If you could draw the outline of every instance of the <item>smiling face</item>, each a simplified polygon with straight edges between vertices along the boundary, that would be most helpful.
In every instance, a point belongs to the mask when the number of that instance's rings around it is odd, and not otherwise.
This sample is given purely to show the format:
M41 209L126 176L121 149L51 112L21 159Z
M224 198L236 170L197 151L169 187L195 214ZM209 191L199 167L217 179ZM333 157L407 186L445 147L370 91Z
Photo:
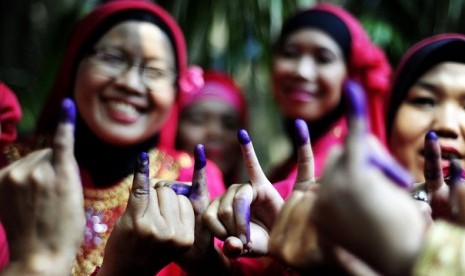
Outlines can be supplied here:
M180 119L178 130L178 144L180 148L188 152L192 151L196 144L200 143L204 144L205 152L209 159L216 163L223 173L227 175L234 173L242 157L239 145L237 141L236 134L237 130L241 127L241 121L239 113L231 106L223 101L214 99L207 99L193 103L183 112Z
M295 118L299 117L308 121L314 121L323 117L335 108L339 103L341 98L343 81L346 79L347 71L343 54L337 43L329 36L325 33L316 29L306 28L296 31L288 36L282 47L274 60L273 69L273 85L275 98L282 111L286 117Z
M424 181L423 171L424 161L423 151L425 134L430 130L435 131L439 139L443 160L443 168L448 168L450 158L458 158L463 168L465 164L464 160L465 152L465 63L443 62L433 67L417 80L408 92L407 96L401 104L395 117L389 142L390 150L396 158L413 173L417 181Z
M174 55L172 47L166 34L157 26L147 22L129 21L117 25L110 29L96 44L94 48L98 53L83 59L78 67L74 91L74 96L79 113L92 131L101 139L109 143L117 145L130 145L139 143L155 135L160 129L167 117L175 99L176 88L174 78L170 77L174 75ZM118 74L114 74L112 70L117 67L111 65L119 64L127 62L133 67L126 68ZM147 77L151 74L147 69L142 74L141 66L156 72L156 80L148 82Z

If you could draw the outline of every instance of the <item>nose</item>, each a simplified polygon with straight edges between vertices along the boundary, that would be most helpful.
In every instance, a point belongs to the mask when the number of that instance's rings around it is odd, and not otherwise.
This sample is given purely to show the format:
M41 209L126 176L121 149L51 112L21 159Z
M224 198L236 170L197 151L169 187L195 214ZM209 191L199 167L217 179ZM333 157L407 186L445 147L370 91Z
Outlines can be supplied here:
M296 75L302 78L309 80L314 80L316 76L316 67L314 59L308 56L303 56L297 61L296 68Z
M207 137L210 139L221 139L224 131L223 130L223 126L221 121L217 119L213 119L211 120L210 120L207 127L208 127L208 133Z
M144 83L141 75L139 71L139 67L135 66L131 66L117 78L116 83L118 85L123 88L127 91L132 93L141 94L146 90L146 87Z
M465 114L461 108L450 103L448 104L444 104L440 106L436 113L432 128L436 133L439 137L455 139L464 134L465 120L464 121Z

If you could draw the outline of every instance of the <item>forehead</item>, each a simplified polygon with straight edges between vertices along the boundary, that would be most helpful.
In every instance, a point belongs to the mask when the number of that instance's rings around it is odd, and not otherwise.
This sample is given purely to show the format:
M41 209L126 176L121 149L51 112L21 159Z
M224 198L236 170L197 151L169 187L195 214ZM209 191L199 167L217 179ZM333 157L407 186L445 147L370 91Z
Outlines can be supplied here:
M430 69L423 75L419 79L419 81L431 81L436 82L443 85L450 86L460 86L465 87L465 64L456 62L441 62Z
M297 30L289 35L288 36L284 44L304 44L308 46L327 48L336 52L340 53L341 49L334 39L333 39L326 33L318 29L312 28L303 28Z
M159 27L150 22L134 21L127 21L118 24L111 28L108 32L104 34L96 44L96 46L104 46L119 47L136 52L141 52L147 54L154 54L174 57L174 53L167 34Z

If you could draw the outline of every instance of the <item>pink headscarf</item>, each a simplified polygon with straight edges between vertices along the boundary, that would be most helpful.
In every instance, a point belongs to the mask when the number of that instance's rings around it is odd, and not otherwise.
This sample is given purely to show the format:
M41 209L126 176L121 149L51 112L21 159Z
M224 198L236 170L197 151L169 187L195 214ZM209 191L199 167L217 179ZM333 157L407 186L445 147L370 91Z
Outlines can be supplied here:
M179 107L180 112L181 112L193 104L206 99L215 99L226 103L232 107L240 116L243 126L246 122L247 114L246 102L242 92L231 77L219 71L211 70L205 72L203 76L204 84L200 87L190 92L185 92L180 96Z
M17 131L16 127L20 120L22 115L21 108L16 96L4 83L0 82L0 115L1 129L0 142L1 146L6 144L15 140L17 136Z

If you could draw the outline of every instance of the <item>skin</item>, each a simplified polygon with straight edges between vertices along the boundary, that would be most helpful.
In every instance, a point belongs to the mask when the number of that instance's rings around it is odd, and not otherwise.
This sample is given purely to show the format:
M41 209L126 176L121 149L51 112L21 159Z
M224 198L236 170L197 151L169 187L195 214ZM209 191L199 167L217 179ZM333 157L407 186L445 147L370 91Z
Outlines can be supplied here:
M432 68L419 78L410 89L405 100L400 106L395 118L389 143L390 149L399 162L414 174L417 181L425 181L423 173L425 163L423 152L425 135L430 129L437 134L443 160L450 160L450 153L455 153L463 168L464 164L465 146L465 64L450 62L442 62ZM443 170L447 170L450 162L442 162Z
M51 148L33 152L21 159L0 170L0 219L7 234L10 258L10 262L1 275L68 275L83 238L85 223L83 205L83 196L78 167L73 154L74 148L74 115L68 116L74 109L74 104L68 100L68 105L64 105L65 119L60 122Z
M329 158L325 172L320 179L321 187L312 212L312 218L322 236L333 243L340 245L366 262L376 270L388 275L409 275L413 264L422 247L427 224L415 203L405 189L400 188L391 180L396 179L385 173L381 165L382 159L378 162L373 162L373 158L378 158L376 144L369 144L366 118L354 112L357 108L352 108L348 118L349 132L344 147L332 152ZM351 105L364 106L363 102L352 97Z
M233 107L223 101L214 99L207 99L193 103L182 114L179 122L177 138L179 143L180 149L190 152L198 144L203 143L207 157L216 163L225 176L228 176L236 173L237 165L241 160L240 148L237 143L235 136L237 130L241 125L239 115Z
M305 28L296 31L289 35L278 55L274 59L272 73L274 93L275 99L286 117L297 118L299 117L307 121L314 121L320 119L339 104L341 97L341 87L347 75L347 71L342 51L333 39L323 32L316 29L309 28Z
M175 99L175 87L173 79L164 79L158 80L154 89L149 89L143 82L136 66L132 67L120 76L110 77L102 73L96 64L94 56L89 56L81 61L77 71L75 87L75 96L77 107L84 120L95 134L103 140L112 144L124 146L139 143L151 137L159 130L167 117ZM173 50L165 33L158 27L150 23L144 22L128 21L117 25L110 29L96 44L94 48L120 52L134 64L157 68L165 72L173 73L174 67L174 55Z

